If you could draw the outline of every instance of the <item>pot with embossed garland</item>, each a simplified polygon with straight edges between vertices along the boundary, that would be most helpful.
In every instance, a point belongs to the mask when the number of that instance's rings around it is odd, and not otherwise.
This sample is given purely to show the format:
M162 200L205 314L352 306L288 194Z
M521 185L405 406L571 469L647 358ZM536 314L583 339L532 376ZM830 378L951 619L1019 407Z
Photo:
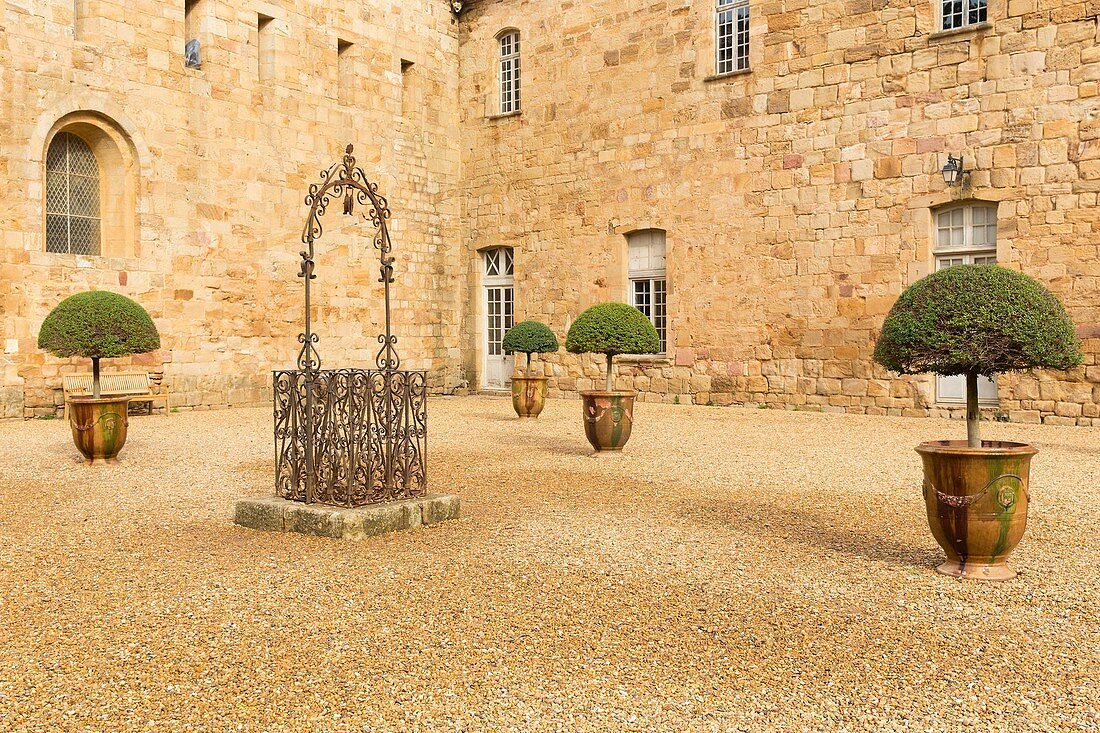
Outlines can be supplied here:
M1005 562L1024 534L1030 497L1030 463L1037 450L1026 443L982 439L978 398L978 380L1002 372L1037 368L1072 369L1084 361L1075 329L1060 301L1040 283L1024 274L994 265L959 265L936 272L914 283L904 291L886 318L875 349L875 361L899 374L965 375L968 440L924 442L916 448L924 464L923 492L930 529L948 558L936 570L954 577L1006 581L1017 575Z

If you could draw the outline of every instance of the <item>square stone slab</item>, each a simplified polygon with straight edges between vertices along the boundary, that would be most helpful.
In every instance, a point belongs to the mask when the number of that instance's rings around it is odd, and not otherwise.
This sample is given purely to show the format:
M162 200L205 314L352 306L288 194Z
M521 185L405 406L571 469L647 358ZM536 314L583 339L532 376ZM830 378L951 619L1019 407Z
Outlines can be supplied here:
M234 522L242 526L265 531L295 532L338 539L361 539L389 532L430 525L458 518L460 506L459 497L448 495L429 495L419 498L350 508L298 502L272 497L240 499L236 505Z

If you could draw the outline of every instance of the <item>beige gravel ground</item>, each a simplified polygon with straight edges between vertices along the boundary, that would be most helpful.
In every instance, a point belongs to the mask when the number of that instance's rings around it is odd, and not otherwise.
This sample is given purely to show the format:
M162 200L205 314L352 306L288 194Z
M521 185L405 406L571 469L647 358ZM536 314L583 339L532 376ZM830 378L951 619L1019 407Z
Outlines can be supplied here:
M552 401L537 423L516 422L502 398L436 398L430 404L432 488L461 495L465 517L456 523L355 543L255 532L230 523L235 498L270 493L272 450L268 410L239 410L134 418L122 467L92 470L79 465L64 422L0 423L0 731L1092 731L1100 729L1099 430L991 424L986 437L1028 439L1042 449L1034 467L1032 524L1013 562L1021 577L1002 585L955 581L932 572L941 556L926 527L919 487L918 441L962 436L959 422L640 404L633 439L623 457L589 457L576 401Z

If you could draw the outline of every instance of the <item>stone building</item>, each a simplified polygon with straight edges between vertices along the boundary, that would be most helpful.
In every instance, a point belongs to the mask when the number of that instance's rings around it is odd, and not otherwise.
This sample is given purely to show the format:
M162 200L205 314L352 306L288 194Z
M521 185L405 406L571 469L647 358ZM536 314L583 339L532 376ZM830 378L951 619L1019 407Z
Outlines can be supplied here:
M982 388L989 405L1016 420L1100 424L1100 213L1100 53L1097 0L818 1L794 0L379 0L269 3L208 0L9 0L0 21L0 232L0 311L4 348L0 401L5 416L28 416L54 410L60 373L87 367L46 357L34 348L38 323L62 296L91 286L124 292L147 306L164 334L164 351L140 359L168 383L182 408L257 403L269 399L269 371L292 362L301 313L296 268L304 189L349 141L392 205L398 276L397 329L405 362L431 371L434 390L504 387L513 366L498 341L512 320L538 317L562 335L581 309L605 299L633 301L655 320L666 344L664 355L625 362L619 381L651 400L920 414L959 410L959 384L948 379L892 377L870 361L876 330L902 287L938 266L995 261L1039 277L1064 300L1084 339L1087 366L1068 374L1005 375ZM380 315L369 234L332 217L318 260L317 316L326 364L361 365L371 362ZM594 385L599 362L562 354L549 358L553 389L561 395ZM57 207L56 180L78 187L98 171L98 217ZM953 185L943 168L960 159L962 171Z

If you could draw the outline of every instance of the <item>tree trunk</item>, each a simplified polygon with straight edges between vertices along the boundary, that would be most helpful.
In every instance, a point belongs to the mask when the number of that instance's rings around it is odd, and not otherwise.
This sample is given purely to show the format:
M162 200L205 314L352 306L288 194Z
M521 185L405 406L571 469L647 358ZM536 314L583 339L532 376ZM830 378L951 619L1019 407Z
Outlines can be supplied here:
M980 432L980 413L978 405L978 375L974 373L966 373L967 424L968 446L972 448L982 448Z
M531 375L531 353L527 351L526 356L526 363L525 372L524 376L529 378Z
M100 380L100 361L98 357L92 357L93 371L93 398L99 399L101 395Z
M605 387L606 391L612 391L613 387L613 354L606 354L607 360L605 380Z

